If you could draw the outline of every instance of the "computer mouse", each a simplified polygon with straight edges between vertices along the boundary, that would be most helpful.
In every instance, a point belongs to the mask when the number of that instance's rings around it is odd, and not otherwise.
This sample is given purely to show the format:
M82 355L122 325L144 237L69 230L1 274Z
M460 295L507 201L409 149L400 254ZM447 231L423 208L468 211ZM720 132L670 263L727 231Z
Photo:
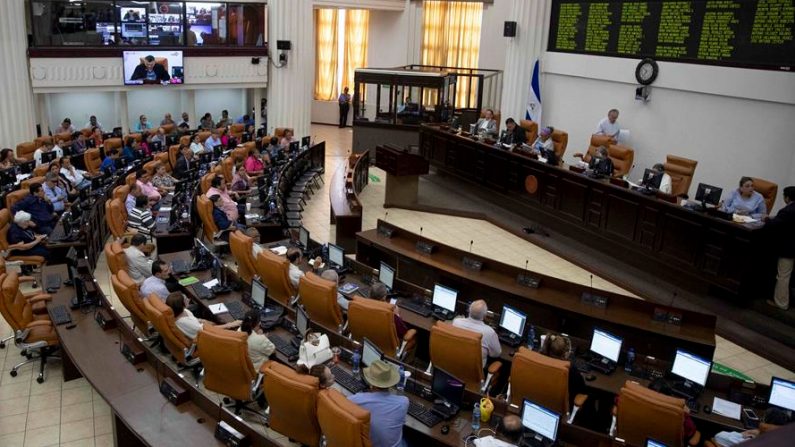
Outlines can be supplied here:
M596 378L596 376L592 374L588 374L584 375L584 377L585 380L591 382L589 381L594 381Z
M703 412L706 414L711 414L712 408L711 410L711 406L705 404L703 407Z
M449 433L450 429L449 425L446 424L441 427L441 433L446 435L447 434Z

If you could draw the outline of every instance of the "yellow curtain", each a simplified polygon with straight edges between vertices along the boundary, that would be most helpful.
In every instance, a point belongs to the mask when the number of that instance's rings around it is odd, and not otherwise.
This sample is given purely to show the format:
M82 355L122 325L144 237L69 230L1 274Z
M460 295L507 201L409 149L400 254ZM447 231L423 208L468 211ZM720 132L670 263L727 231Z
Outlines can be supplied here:
M423 4L423 30L421 60L422 65L431 65L462 68L477 68L478 64L483 6L481 2L454 2L425 0ZM471 92L466 78L460 78L456 90L455 103L457 107L465 106L468 95L470 106L476 106L476 96L473 88ZM422 99L426 105L434 105L436 100L434 92Z
M338 14L337 9L316 9L314 13L316 40L315 77L314 100L335 100L338 93L337 87L338 81L337 75L338 55L338 24L337 20Z
M342 87L349 87L353 94L354 82L354 72L356 68L361 68L366 67L367 63L368 32L369 28L369 10L347 10L345 20L344 64L342 71Z

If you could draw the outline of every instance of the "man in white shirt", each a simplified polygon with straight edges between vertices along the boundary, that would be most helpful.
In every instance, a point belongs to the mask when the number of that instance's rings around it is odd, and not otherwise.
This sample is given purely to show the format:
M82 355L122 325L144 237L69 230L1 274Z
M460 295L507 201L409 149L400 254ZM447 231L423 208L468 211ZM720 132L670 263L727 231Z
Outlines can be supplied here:
M100 129L101 132L102 128L102 124L97 120L96 116L92 115L91 115L88 122L85 124L84 128L91 129L96 128Z
M55 151L56 153L56 158L61 158L63 155L63 151L59 147L55 147L50 143L45 143L40 147L34 151L33 159L34 157L36 167L41 166L42 162L42 154L45 153Z
M339 283L339 277L338 273L334 270L329 269L324 271L321 275L321 278L334 282L338 287ZM337 291L337 303L341 309L347 312L349 305L349 301L341 294Z
M297 266L303 258L301 250L297 248L293 247L287 250L286 256L289 262L290 260L289 273L289 277L292 285L296 291L299 284L300 278L304 276L304 272Z
M598 124L597 129L595 133L597 135L605 135L617 139L620 131L620 125L616 122L620 112L616 109L611 109L608 113L607 117L603 118Z
M128 267L128 272L130 276L136 283L140 285L151 275L153 259L142 251L147 241L146 236L140 234L136 234L131 239L131 243L129 247L124 249Z
M211 152L213 151L215 146L223 144L222 143L218 133L218 129L213 129L211 136L206 139L204 143L204 147L206 151Z
M476 300L469 306L469 318L459 317L453 320L453 326L481 333L482 335L482 360L484 368L487 362L487 357L495 358L500 356L501 352L501 345L498 337L494 329L484 323L488 310L485 300Z
M153 262L151 270L152 275L144 280L141 286L140 291L142 297L145 298L153 294L155 295L165 302L165 301L169 294L165 281L171 274L171 269L170 265L162 261L158 260L158 261Z
M672 180L670 176L665 172L663 164L657 163L652 167L652 171L653 171L657 174L662 173L662 177L658 191L667 194L671 194L672 188Z
M213 323L202 319L196 318L192 312L185 307L187 299L181 292L175 292L168 295L164 300L166 305L170 307L175 317L175 323L178 329L189 339L194 340L205 324L214 326ZM221 329L234 329L240 326L241 322L239 319L225 324L215 326Z

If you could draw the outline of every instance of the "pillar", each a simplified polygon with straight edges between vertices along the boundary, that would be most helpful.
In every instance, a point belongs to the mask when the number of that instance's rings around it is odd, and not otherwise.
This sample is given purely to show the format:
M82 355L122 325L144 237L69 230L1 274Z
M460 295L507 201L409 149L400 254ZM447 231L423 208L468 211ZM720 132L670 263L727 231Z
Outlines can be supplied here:
M253 108L254 112L255 128L259 128L263 124L263 120L261 112L261 103L263 96L263 89L259 88L253 88L255 89L250 89L252 94L252 99L246 103L249 104L253 104L253 107L247 104L247 111ZM245 113L250 113L249 111Z
M276 127L287 127L294 128L296 137L310 135L311 108L313 97L314 65L313 20L312 0L270 0L268 4L269 36L269 49L274 62L269 67L269 76L267 92L268 104L268 115L267 124L270 134ZM288 60L284 67L276 68L273 64L279 65L277 45L277 40L286 40L291 42L291 50L287 52ZM259 104L255 104L255 110L259 111Z
M3 2L2 14L0 14L0 53L4 62L0 65L0 122L0 147L6 147L15 148L18 143L34 140L36 134L35 130L34 99L31 85L27 55L27 38L25 4L25 0L8 0Z

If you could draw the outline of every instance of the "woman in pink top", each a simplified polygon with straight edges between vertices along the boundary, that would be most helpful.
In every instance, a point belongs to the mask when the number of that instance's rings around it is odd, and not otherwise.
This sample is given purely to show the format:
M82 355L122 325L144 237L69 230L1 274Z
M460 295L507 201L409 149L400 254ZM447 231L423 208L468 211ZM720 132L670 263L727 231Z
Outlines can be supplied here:
M264 164L261 160L259 152L255 149L251 149L247 158L244 165L247 173L250 177L256 177L262 175L264 170Z
M224 211L230 221L237 222L239 215L239 211L238 206L232 196L233 194L236 199L237 197L237 193L227 191L226 185L222 176L216 175L211 181L211 187L207 190L206 197L211 197L215 195L220 196L219 208Z
M295 141L294 137L293 136L293 131L287 128L284 132L282 139L280 141L280 145L284 148L288 147L291 142Z
M147 170L143 169L139 169L136 173L136 182L141 192L148 197L150 204L153 204L159 202L161 198L161 194L156 187L152 185L151 180L151 176Z

